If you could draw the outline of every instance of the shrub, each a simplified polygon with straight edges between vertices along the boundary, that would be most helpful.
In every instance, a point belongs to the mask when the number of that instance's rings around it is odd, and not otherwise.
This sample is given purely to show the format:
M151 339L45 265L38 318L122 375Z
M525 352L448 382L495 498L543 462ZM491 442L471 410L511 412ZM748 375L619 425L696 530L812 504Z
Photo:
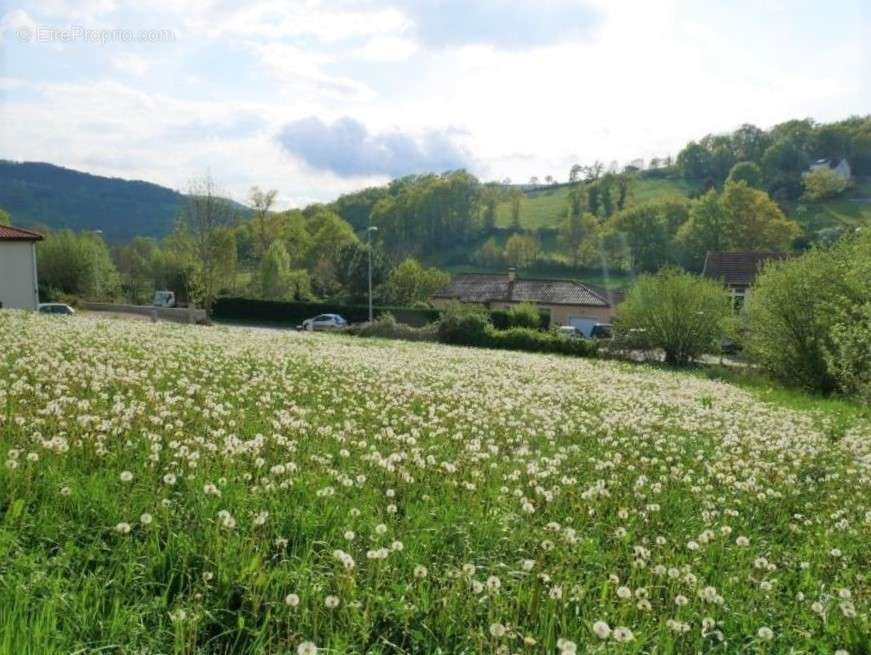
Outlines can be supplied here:
M548 330L550 326L550 313L539 311L533 304L525 303L525 307L531 307L535 312L537 322L533 322L529 313L526 309L518 316L513 312L514 306L508 309L497 309L491 310L490 314L491 322L496 329L504 330L513 327L524 327L537 328L543 330Z
M440 342L459 345L484 345L487 329L491 327L490 318L487 313L477 307L463 305L457 302L451 302L442 312L438 327L438 335Z
M837 196L845 190L848 185L847 181L832 170L828 168L820 168L807 173L804 177L803 182L805 190L801 199L811 202L816 202Z
M535 305L531 303L519 303L508 308L508 316L511 327L538 329L541 323L540 313Z
M842 391L849 394L856 394L871 404L871 281L871 230L865 229L835 246L834 260L842 266L839 277L843 280L847 294L833 299L835 305L832 314L831 344L826 353L826 359L829 369L837 380Z
M826 360L831 372L844 392L856 395L871 405L871 302L866 302L850 313L851 320L838 322L832 327L831 344L826 353Z
M348 333L355 336L385 338L412 341L438 341L438 327L436 323L431 323L422 327L417 328L397 322L392 313L386 312L373 322L360 324L352 326L348 329Z
M715 348L720 334L720 323L730 312L727 294L718 283L690 274L671 269L664 269L655 275L642 275L630 291L625 301L618 308L618 339L625 339L633 335L643 335L644 342L654 348L661 348L665 353L665 362L674 365L684 365Z
M838 386L837 379L828 366L826 354L835 349L831 333L836 299L849 296L848 289L840 270L838 248L826 249L816 248L795 259L777 262L769 262L757 280L747 306L750 331L750 353L772 377L788 385L825 393L833 392Z
M485 347L530 352L553 353L577 356L594 356L597 351L597 343L591 340L578 338L572 338L553 333L540 331L536 329L517 327L499 331L491 327L487 331L485 340L483 344Z

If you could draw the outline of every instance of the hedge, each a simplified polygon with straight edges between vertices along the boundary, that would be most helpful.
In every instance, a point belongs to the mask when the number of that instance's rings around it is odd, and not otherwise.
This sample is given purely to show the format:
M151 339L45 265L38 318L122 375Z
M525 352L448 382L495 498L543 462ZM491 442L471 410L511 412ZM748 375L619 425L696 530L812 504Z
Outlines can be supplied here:
M509 310L503 309L490 310L490 316L491 322L496 329L505 330L516 326L512 325ZM550 314L547 312L540 312L540 322L539 329L547 331L550 326Z
M306 319L325 313L339 314L351 323L367 322L369 310L367 305L346 305L335 303L293 302L259 300L234 297L222 297L217 299L213 306L212 317L219 320L265 322L297 325ZM376 317L389 312L400 323L418 327L437 321L441 314L440 310L399 307L375 306L372 311Z
M339 314L351 323L368 322L368 305L347 305L335 303L294 302L261 300L237 297L219 297L213 305L212 317L219 320L238 321L265 322L298 325L304 320L325 313ZM373 311L376 318L386 313L392 314L396 322L416 327L420 327L439 320L442 310L383 306L374 306ZM498 329L507 329L513 327L508 310L498 309L489 312L491 323ZM540 329L547 330L550 324L550 315L542 311Z

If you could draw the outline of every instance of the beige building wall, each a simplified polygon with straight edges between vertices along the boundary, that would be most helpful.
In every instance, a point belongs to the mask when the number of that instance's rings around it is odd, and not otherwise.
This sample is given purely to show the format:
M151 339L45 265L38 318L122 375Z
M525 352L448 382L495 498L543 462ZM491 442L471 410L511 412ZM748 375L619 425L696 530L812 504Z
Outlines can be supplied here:
M552 325L570 325L570 318L583 318L592 319L600 323L611 323L615 312L613 307L606 307L575 305L559 305L535 303L540 310L546 310L550 312ZM518 303L494 302L489 305L489 309L507 309ZM432 306L442 310L450 301L445 299L432 299Z
M35 241L0 241L0 301L3 309L27 309L36 310L38 303L38 294L35 264Z

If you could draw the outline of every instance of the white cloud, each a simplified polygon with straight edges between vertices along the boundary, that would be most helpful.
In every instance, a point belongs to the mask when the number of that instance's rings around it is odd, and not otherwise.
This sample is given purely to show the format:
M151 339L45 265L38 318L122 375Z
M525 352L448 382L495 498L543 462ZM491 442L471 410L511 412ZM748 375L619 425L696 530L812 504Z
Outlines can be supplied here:
M379 62L393 62L407 60L419 50L418 44L413 39L395 36L376 36L366 41L363 46L355 50L355 56L365 60Z
M304 49L290 44L274 42L262 43L251 41L248 45L257 56L261 64L277 82L284 84L290 83L301 85L291 90L286 88L281 89L286 93L297 95L304 93L323 95L341 99L356 98L371 96L372 91L366 84L351 78L331 75L324 72L323 67L335 60L333 56Z
M146 75L151 67L149 61L144 57L130 53L126 53L112 57L112 64L115 69L127 75L131 75L137 77L142 77Z
M627 0L592 0L597 19L548 43L540 29L534 40L486 39L492 32L465 29L461 39L420 23L427 17L404 0L255 0L241 5L227 0L143 0L135 5L107 0L34 3L5 14L0 25L6 31L1 134L5 156L58 163L99 173L139 177L176 187L208 166L240 198L251 184L277 187L286 203L328 198L360 185L383 181L383 174L353 180L305 166L282 150L275 138L283 126L309 116L328 124L351 115L369 135L423 135L458 128L478 170L518 180L551 174L564 180L570 164L675 154L687 140L752 122L764 127L795 116L831 120L871 108L868 25L859 0L846 0L831 6L785 12L743 0L725 5L674 0L640 3ZM74 24L88 17L125 28L161 26L178 32L173 46L138 47L125 44L71 47L49 60L50 48L26 49L7 37L13 24ZM461 16L464 5L453 0L445 5Z
M17 35L16 32L21 29L28 30L30 35L36 34L37 24L35 20L25 11L21 9L15 9L4 14L0 21L0 39L4 40L18 38L26 38L26 36ZM20 34L24 35L27 33L23 32Z

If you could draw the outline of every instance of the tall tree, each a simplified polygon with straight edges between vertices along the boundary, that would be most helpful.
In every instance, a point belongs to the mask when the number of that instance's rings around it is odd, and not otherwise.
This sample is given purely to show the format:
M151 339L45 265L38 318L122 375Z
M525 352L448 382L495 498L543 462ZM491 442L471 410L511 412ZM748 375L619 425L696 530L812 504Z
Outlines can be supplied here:
M260 294L263 299L282 300L288 296L290 276L290 259L284 244L276 239L267 249L260 263Z
M49 233L37 247L38 273L40 287L92 300L112 300L118 297L120 289L120 279L107 246L101 236L92 232L75 233L69 230Z
M756 163L751 161L742 161L735 164L732 168L727 178L727 182L735 182L744 181L749 186L756 189L763 189L763 178L762 171Z
M249 201L254 213L252 219L255 237L255 257L259 259L263 257L265 252L276 236L270 226L269 215L277 196L277 190L262 191L259 187L255 186L249 190Z
M505 259L512 265L518 268L527 268L533 265L537 259L540 247L539 241L535 236L528 234L518 234L513 235L507 240L505 248Z
M681 251L684 264L691 269L700 270L706 251L731 250L786 251L800 232L799 225L785 217L779 208L764 191L751 188L743 181L728 181L723 193L719 194L713 189L692 203L688 221L679 227L675 241Z
M681 224L686 221L689 213L689 201L679 196L635 205L615 214L608 222L609 229L623 241L626 251L627 262L631 270L646 272L652 272L669 263L674 263L677 257L673 244L674 237Z
M408 306L422 302L427 302L431 296L444 287L450 282L450 275L435 268L428 268L423 266L416 260L409 258L400 263L389 275L385 287L385 299L388 303L401 306Z
M568 178L569 182L573 184L579 182L583 169L580 165L576 163L571 167Z
M521 206L524 195L519 189L513 189L510 195L511 207L511 229L518 232L521 228Z
M572 268L577 268L579 260L581 256L581 249L584 244L584 240L587 236L584 223L579 206L570 203L568 212L560 224L559 231L559 238L560 244L568 255L572 262Z
M228 229L236 218L231 202L219 195L215 181L209 173L190 182L179 224L181 236L190 241L193 260L195 266L194 273L192 295L208 311L211 307L221 287L231 282L230 278L235 272L236 252L235 237Z
M727 183L721 200L730 220L729 235L729 246L734 249L786 251L794 240L802 232L797 223L786 218L778 206L765 192L749 187L744 181Z
M728 249L730 224L729 217L716 190L711 189L692 204L687 222L680 226L676 235L676 240L681 252L681 258L685 266L691 270L700 271L707 251L720 251Z

